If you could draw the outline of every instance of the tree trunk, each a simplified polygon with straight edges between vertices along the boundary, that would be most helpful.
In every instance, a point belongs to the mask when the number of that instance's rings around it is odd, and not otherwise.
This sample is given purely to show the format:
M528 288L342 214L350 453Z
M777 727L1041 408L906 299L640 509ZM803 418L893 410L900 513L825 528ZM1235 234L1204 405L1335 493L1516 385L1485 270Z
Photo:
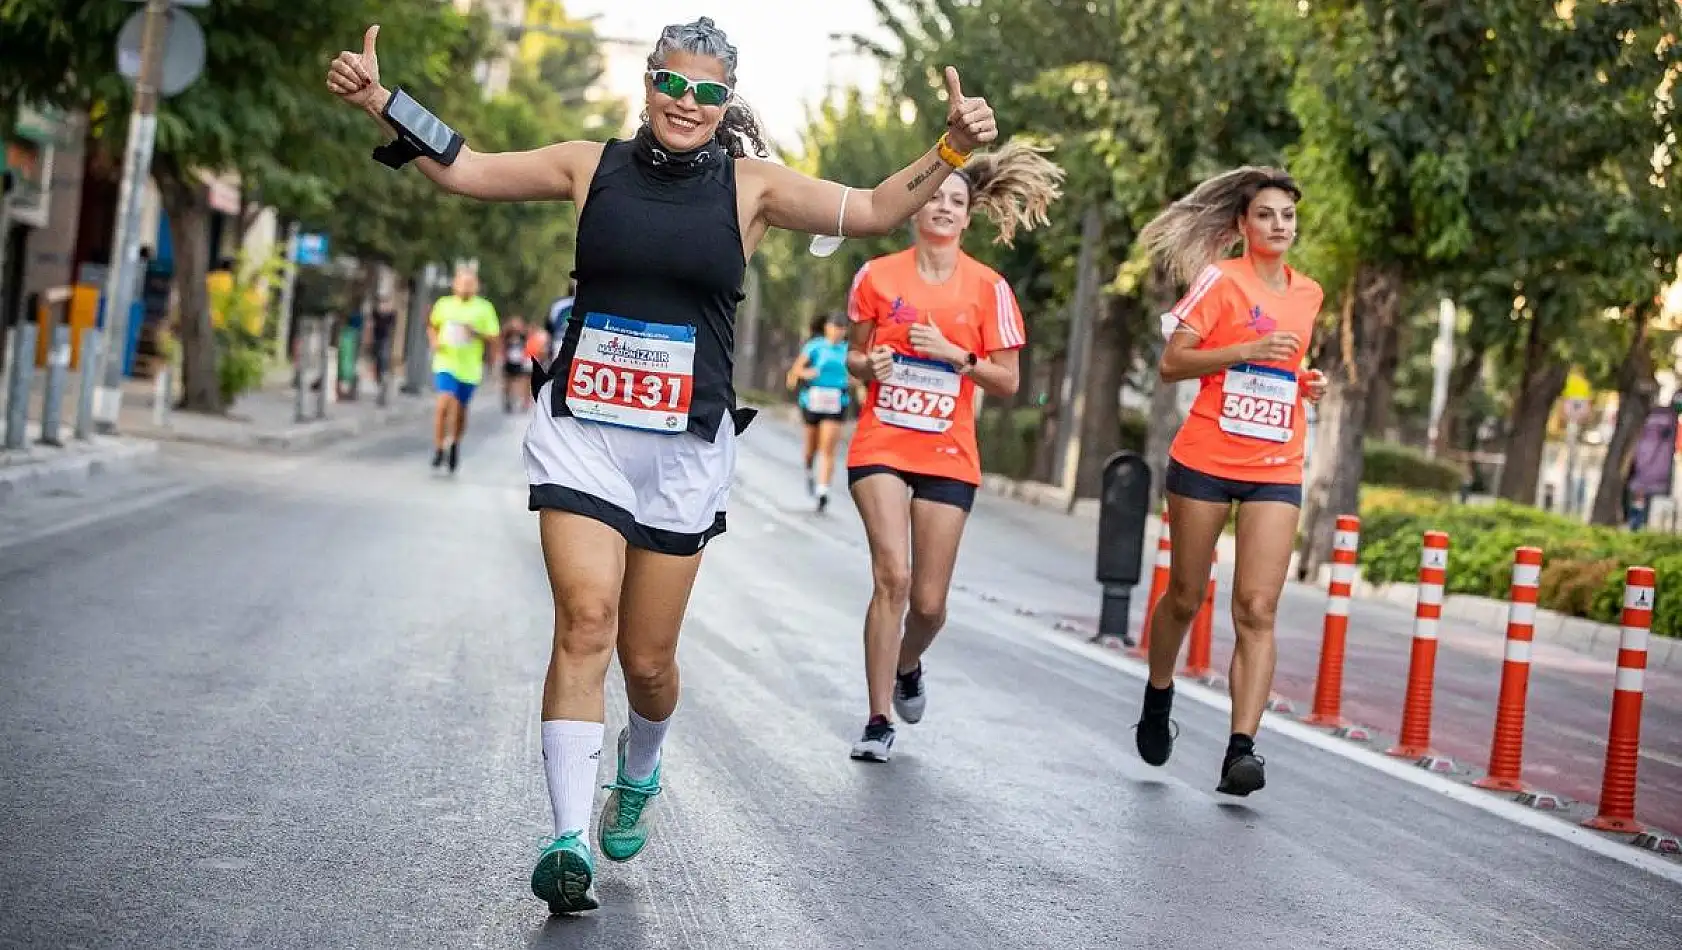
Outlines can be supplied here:
M1649 310L1643 306L1634 315L1633 339L1619 370L1619 398L1614 430L1608 442L1590 518L1591 523L1601 525L1618 525L1624 520L1624 491L1639 434L1657 393L1648 327Z
M1104 462L1121 447L1120 391L1125 383L1132 363L1135 338L1133 327L1140 325L1143 309L1136 297L1113 297L1101 302L1093 330L1086 388L1086 399L1076 491L1076 498L1094 498L1100 495Z
M1159 329L1152 338L1154 344L1144 349L1151 389L1145 448L1145 457L1151 473L1150 510L1154 514L1160 507L1170 446L1183 421L1180 405L1180 392L1194 383L1167 384L1161 380L1157 367L1165 341ZM1155 315L1169 311L1174 304L1174 283L1162 268L1153 266L1146 279L1144 300L1146 313L1152 315L1144 321L1147 328L1156 324Z
M1440 420L1434 449L1439 458L1446 457L1454 448L1462 443L1461 427L1465 425L1465 401L1460 398L1461 394L1468 393L1481 377L1488 344L1480 340L1469 343L1450 372L1448 388L1449 397Z
M1055 478L1057 463L1057 451L1059 444L1058 421L1061 411L1061 398L1060 387L1055 383L1063 378L1067 360L1067 351L1056 354L1049 362L1048 377L1053 383L1048 388L1049 397L1040 414L1041 421L1037 429L1032 463L1030 469L1030 479L1038 482L1049 483Z
M1524 375L1512 414L1512 425L1506 440L1504 458L1497 490L1498 497L1528 505L1534 505L1546 438L1549 415L1562 390L1568 374L1568 367L1555 358L1541 328L1541 316L1533 314L1525 345Z
M1342 302L1335 344L1324 348L1325 359L1320 368L1328 375L1329 387L1319 407L1315 451L1305 483L1299 579L1316 578L1321 565L1330 561L1337 516L1359 512L1359 490L1363 472L1368 400L1382 365L1382 348L1399 318L1403 277L1395 266L1360 264Z
M216 345L209 307L206 281L208 266L208 202L203 183L165 158L154 166L162 202L168 214L174 254L174 279L179 301L178 328L182 352L183 409L208 413L220 413L225 410L218 378Z
M1401 343L1401 320L1396 320L1384 333L1379 343L1379 353L1376 364L1377 370L1372 374L1365 404L1365 433L1390 440L1395 422L1393 402L1395 377L1399 366Z

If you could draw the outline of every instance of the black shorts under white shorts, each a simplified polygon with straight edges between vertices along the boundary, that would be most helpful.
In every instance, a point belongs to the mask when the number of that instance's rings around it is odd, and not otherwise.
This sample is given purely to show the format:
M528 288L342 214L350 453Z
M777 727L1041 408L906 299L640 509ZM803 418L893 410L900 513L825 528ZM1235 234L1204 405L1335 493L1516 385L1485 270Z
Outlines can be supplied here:
M880 474L892 475L907 485L914 500L922 500L954 506L966 512L971 511L977 492L977 485L946 477L907 472L885 465L865 465L847 468L849 487L864 478Z
M1263 483L1220 478L1203 473L1170 459L1165 475L1165 491L1190 500L1224 504L1254 502L1283 502L1300 508L1302 504L1302 488L1300 484Z

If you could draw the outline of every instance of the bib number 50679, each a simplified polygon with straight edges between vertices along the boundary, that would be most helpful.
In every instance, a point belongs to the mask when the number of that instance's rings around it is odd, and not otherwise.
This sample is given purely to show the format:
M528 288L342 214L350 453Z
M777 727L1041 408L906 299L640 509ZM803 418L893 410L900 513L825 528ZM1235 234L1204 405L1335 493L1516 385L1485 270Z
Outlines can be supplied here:
M951 416L956 406L955 397L896 387L885 386L879 389L877 403L878 408L919 415L938 416L944 418Z

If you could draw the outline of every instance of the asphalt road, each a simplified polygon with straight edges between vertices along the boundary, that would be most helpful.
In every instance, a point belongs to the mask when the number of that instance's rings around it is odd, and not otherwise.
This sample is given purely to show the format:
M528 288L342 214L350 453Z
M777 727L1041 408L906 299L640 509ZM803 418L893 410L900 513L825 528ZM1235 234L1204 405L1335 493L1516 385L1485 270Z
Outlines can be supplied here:
M669 793L658 800L655 841L636 863L599 869L600 913L551 920L525 884L548 821L536 717L550 624L547 592L518 462L519 421L479 408L460 474L432 475L423 433L397 433L309 458L283 460L171 448L159 466L74 495L0 507L0 930L2 947L191 947L1018 948L1266 946L1348 948L1677 947L1682 916L1682 872L1621 861L1283 731L1263 730L1270 786L1242 802L1213 793L1227 722L1218 708L1182 698L1178 752L1166 770L1145 767L1131 751L1137 675L1044 622L1052 612L1074 613L1091 562L1028 511L990 497L981 501L962 557L950 626L929 660L930 713L903 731L892 764L869 767L846 758L864 714L859 625L869 583L856 520L843 498L827 518L811 515L789 455L794 433L768 421L749 431L728 534L710 546L680 651L686 691L666 752ZM623 700L610 688L609 730L624 720Z

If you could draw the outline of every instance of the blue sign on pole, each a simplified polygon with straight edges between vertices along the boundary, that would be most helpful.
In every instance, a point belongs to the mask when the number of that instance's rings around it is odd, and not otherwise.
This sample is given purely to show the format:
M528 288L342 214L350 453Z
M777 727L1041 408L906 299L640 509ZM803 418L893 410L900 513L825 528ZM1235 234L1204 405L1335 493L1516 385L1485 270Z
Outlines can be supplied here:
M315 266L327 264L329 243L326 235L306 233L298 235L296 256L298 265Z

